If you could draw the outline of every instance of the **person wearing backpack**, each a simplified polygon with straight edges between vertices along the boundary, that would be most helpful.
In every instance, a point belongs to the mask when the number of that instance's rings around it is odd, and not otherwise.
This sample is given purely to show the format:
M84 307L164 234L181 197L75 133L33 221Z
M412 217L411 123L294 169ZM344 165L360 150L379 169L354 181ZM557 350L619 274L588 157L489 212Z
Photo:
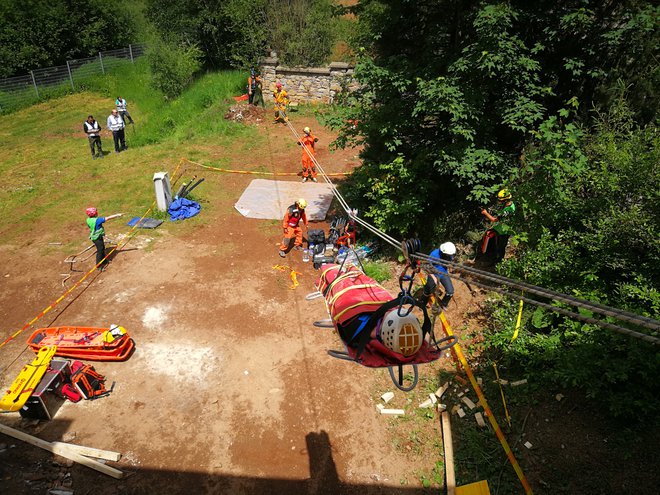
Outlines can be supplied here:
M106 221L122 216L121 213L116 214L105 217L98 217L98 212L96 207L90 207L86 209L87 218L86 223L90 230L90 237L96 248L96 264L98 267L99 271L104 271L107 266L107 260L104 260L105 256L105 248L104 237L105 233L103 225Z

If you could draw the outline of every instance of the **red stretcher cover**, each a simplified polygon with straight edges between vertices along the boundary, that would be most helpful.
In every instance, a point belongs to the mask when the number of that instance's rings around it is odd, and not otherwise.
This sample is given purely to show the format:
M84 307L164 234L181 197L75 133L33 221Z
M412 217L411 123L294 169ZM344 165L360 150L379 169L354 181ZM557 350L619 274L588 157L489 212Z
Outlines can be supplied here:
M334 326L347 324L358 315L373 312L378 309L380 305L393 299L392 295L374 280L366 275L353 265L345 266L340 274L340 265L334 264L321 265L321 275L316 285L319 291L324 295ZM432 349L425 340L420 349L416 354L406 357L389 349L376 339L371 339L358 358L356 349L346 345L346 350L349 356L358 363L368 367L385 367L402 364L421 364L435 361L441 357L441 352Z

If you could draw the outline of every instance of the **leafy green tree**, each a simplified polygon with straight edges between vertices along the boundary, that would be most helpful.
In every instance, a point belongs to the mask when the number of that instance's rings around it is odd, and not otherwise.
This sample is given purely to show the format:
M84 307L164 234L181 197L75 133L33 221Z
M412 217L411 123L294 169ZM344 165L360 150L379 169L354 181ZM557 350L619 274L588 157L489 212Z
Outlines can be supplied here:
M201 56L200 50L194 46L181 46L168 41L155 41L148 47L147 56L151 70L152 83L155 88L161 91L167 98L172 99L180 95L187 85L192 81L194 76L199 70L201 66L200 60Z
M123 47L135 41L142 41L135 39L132 18L124 8L124 2L113 3L91 2L80 0L52 0L47 5L38 0L3 0L0 4L0 77L6 77L27 72L32 69L64 64L67 60L97 55L99 51Z

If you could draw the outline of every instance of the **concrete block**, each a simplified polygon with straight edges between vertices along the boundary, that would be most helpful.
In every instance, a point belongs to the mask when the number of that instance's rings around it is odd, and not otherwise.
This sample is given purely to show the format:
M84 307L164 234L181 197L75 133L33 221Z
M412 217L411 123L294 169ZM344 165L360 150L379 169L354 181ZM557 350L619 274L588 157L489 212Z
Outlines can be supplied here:
M405 411L402 409L381 409L380 412L383 415L405 415Z
M466 396L465 395L462 399L462 401L470 410L474 410L472 409L476 408L476 404L469 398Z

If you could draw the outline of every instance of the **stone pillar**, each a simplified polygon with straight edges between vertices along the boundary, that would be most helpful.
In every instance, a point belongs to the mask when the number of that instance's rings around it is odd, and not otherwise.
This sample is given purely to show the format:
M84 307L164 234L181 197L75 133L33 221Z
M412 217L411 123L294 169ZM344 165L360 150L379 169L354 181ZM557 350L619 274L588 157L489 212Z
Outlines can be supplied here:
M272 94L274 90L275 83L277 82L277 73L276 68L279 61L275 52L271 52L273 56L262 59L260 66L261 68L261 72L263 92L264 101L272 101Z

